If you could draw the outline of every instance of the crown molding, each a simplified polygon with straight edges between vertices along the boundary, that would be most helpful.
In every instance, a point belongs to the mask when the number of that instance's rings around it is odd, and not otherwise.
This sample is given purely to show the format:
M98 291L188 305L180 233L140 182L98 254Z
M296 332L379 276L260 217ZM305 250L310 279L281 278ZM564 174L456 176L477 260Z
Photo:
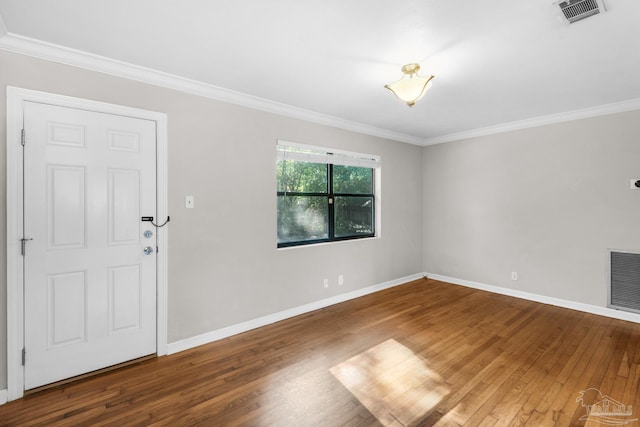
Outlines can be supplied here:
M0 49L59 63L108 74L153 85L171 89L224 102L327 126L416 145L423 145L423 139L415 136L388 130L281 103L193 80L102 56L54 44L7 32L3 25L0 16Z
M425 146L484 136L586 118L640 109L640 99L636 99L517 121L429 138L424 138L360 123L262 98L144 67L86 52L11 33L7 29L0 14L0 49L115 76L170 89L215 100L340 129L420 146Z
M576 110L545 116L505 123L493 126L487 127L461 132L449 134L437 137L424 139L422 144L424 146L490 135L558 123L617 113L640 109L640 98L634 98L629 100Z

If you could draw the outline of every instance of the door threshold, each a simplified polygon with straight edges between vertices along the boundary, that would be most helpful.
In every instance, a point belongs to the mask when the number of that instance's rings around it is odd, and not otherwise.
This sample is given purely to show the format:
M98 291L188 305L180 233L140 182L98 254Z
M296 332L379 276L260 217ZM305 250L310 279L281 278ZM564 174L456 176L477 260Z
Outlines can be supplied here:
M100 375L105 373L153 359L158 357L156 353L149 355L134 359L118 364L69 378L24 391L24 397L50 389L88 378Z

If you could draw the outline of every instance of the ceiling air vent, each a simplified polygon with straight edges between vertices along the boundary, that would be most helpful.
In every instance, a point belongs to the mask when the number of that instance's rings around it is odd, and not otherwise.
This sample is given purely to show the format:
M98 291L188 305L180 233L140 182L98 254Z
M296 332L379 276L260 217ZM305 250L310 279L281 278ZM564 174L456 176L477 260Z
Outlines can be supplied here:
M566 0L554 3L560 7L562 20L567 20L570 24L586 18L597 14L606 12L606 7L603 0Z

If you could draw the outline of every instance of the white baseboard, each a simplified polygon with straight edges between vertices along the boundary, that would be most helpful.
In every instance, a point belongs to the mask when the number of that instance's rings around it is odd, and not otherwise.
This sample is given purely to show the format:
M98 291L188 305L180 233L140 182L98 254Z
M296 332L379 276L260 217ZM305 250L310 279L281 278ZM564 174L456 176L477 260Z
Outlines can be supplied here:
M426 273L424 275L431 279L450 283L495 293L514 297L570 309L608 317L638 323L640 323L640 314L633 313L615 309L591 305L573 301L555 298L516 290L475 282L436 274Z
M0 390L0 405L7 403L8 399L8 390L6 389L2 389L4 390Z
M372 293L422 278L423 273L416 274L397 279L317 301L247 321L168 344L168 354L172 354L222 339L234 335L306 313L336 304L363 296Z

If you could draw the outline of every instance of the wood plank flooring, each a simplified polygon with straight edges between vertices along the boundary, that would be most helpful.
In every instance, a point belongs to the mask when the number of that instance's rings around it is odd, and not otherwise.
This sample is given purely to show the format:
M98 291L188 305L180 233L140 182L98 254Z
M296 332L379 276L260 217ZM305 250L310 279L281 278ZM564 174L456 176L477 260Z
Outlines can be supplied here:
M640 325L429 280L422 279L183 352L146 361L111 372L46 390L0 406L0 426L89 426L102 425L125 426L391 426L501 426L518 425L543 426L603 425L595 407L587 418L587 405L606 402L610 419L640 426L640 411ZM616 404L631 405L631 415L611 414Z

